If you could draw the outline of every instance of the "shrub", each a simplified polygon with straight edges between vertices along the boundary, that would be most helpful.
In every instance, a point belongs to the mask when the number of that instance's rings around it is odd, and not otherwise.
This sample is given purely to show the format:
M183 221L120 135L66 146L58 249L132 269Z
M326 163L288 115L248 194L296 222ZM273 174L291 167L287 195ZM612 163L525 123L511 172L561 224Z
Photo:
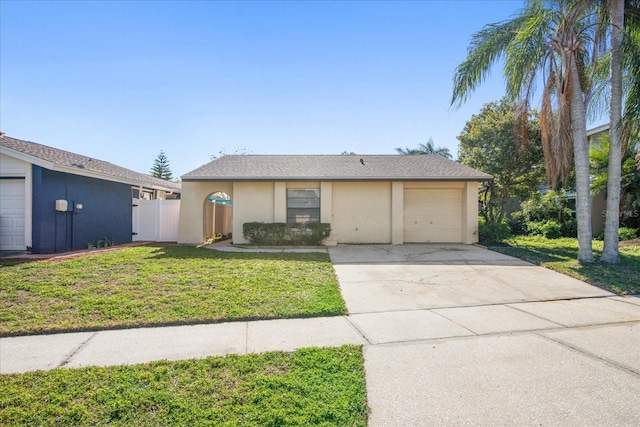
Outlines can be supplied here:
M626 240L634 239L638 237L638 230L634 228L623 227L619 227L618 231L618 235L619 241ZM599 235L594 238L601 241L604 240L604 229Z
M577 237L577 220L575 219L571 219L571 220L563 222L560 224L561 234L562 237Z
M328 237L331 233L331 225L327 223L311 223L306 226L311 232L307 239L309 245L320 245L324 239Z
M283 223L267 223L263 224L264 230L264 234L266 242L262 244L272 245L282 245L285 241L285 237L287 229L287 224Z
M487 222L483 217L479 217L479 241L483 243L487 243L500 242L507 239L507 238L511 237L511 231L509 226L506 221L498 222Z
M520 212L527 222L537 222L554 220L560 223L573 219L572 210L568 208L568 200L565 194L561 192L550 191L543 195L536 193L528 200L522 203Z
M248 223L243 223L243 235L246 239L255 244L262 244L266 241L267 235L267 230L264 223L260 222L252 222Z
M529 235L537 235L545 237L551 239L556 239L562 237L561 226L558 222L554 221L533 221L527 223L527 230Z
M331 234L331 224L323 223L298 224L292 225L284 223L273 223L251 222L243 224L243 236L253 244L258 245L307 245L314 246L321 245L323 240Z
M511 215L510 225L514 234L519 234L538 235L553 239L561 237L577 237L577 222L573 216L572 210L568 208L568 200L565 194L561 192L550 191L545 194L536 193L528 200L522 203L521 209Z
M527 235L527 221L522 212L518 211L511 214L508 222L510 230L513 235Z
M638 237L638 230L637 230L633 228L624 227L620 227L618 230L619 240L627 240L634 239Z

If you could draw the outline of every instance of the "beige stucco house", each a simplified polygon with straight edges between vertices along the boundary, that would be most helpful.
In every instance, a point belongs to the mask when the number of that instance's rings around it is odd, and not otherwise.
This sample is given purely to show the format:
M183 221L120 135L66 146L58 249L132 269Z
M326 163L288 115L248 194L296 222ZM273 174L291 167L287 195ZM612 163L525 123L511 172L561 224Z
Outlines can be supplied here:
M192 244L200 243L211 234L224 232L214 227L219 221L212 217L210 204L214 195L222 195L232 200L230 227L234 243L247 243L242 234L243 223L257 221L268 223L318 221L331 224L332 232L325 244L358 243L396 244L419 242L445 242L470 244L478 242L478 194L479 182L491 179L490 175L437 155L230 155L224 156L182 176L182 195L178 242Z

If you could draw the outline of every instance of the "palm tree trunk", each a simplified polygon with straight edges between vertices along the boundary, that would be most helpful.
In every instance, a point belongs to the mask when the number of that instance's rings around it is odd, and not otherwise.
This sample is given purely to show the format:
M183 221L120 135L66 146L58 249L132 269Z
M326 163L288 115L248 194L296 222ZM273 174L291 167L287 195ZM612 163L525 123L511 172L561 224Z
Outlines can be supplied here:
M572 132L574 147L574 158L576 174L576 210L578 230L578 262L583 263L593 263L591 212L591 206L588 144L586 130L586 115L585 104L581 88L577 66L574 57L570 61L572 85L571 100L571 114Z
M622 102L622 65L621 50L624 22L624 0L609 0L608 4L612 22L611 35L610 82L610 120L609 129L610 137L607 188L607 198L605 222L605 231L604 246L601 261L609 263L620 263L618 238L620 197L621 165L622 161L621 132Z

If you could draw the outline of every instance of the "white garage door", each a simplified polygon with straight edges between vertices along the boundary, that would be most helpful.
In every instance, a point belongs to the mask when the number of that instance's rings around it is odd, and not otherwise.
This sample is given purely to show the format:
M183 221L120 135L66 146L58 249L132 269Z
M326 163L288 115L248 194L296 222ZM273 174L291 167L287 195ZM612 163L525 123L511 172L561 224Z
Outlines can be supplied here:
M26 250L25 239L25 179L0 179L0 250Z
M462 189L404 189L404 242L409 243L427 242L450 243L462 243Z

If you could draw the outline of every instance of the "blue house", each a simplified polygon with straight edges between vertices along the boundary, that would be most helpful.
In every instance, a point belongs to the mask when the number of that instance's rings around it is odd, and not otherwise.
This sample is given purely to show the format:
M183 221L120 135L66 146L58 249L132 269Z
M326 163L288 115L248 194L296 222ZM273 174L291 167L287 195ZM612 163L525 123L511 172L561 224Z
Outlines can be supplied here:
M87 248L93 243L107 239L112 245L132 241L133 198L158 199L180 198L181 185L137 172L103 161L32 142L12 138L2 134L0 138L0 250L30 251L34 253L53 253Z

